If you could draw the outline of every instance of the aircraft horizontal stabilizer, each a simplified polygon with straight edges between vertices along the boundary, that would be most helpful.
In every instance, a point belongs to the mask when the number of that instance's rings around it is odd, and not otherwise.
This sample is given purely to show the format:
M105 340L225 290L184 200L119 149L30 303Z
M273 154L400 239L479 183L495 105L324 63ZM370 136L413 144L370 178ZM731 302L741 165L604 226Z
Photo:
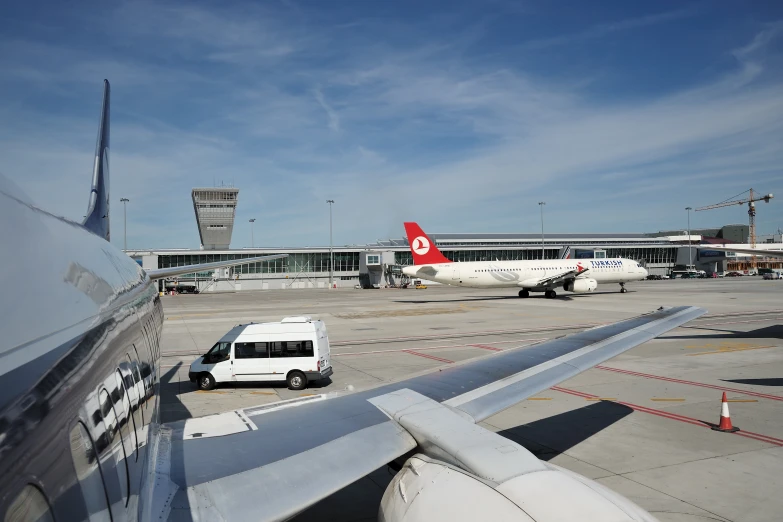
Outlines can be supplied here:
M704 247L698 247L699 250L706 250L724 252L728 252L748 254L753 254L762 257L779 257L783 258L783 250L781 249L776 250L759 248L747 248L739 247L737 248L729 246L722 247L710 246L706 246Z
M150 279L154 280L205 271L213 269L268 261L288 257L288 254L279 254L275 255L261 256L250 258L238 259L227 261L221 261L208 263L194 264L177 267L173 267L160 269L153 269L145 270Z

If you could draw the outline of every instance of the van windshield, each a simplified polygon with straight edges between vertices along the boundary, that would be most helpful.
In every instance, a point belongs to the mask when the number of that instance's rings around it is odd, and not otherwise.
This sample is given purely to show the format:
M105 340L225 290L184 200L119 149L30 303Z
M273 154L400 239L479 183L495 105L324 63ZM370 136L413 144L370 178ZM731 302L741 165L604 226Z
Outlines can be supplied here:
M214 361L227 360L230 352L231 342L218 342L209 350L205 356L205 360L207 358Z

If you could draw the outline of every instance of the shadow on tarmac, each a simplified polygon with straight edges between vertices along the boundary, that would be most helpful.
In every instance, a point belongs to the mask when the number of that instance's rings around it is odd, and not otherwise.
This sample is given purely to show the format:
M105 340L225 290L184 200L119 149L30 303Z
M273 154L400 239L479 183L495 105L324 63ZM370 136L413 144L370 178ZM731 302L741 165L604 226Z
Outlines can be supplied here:
M193 393L198 391L197 385L187 380L180 381L176 380L176 376L182 365L181 361L165 373L160 379L161 423L168 423L188 419L194 417L190 411L180 399L180 396ZM287 388L287 383L283 382L240 382L222 383L215 387L215 391L242 389L274 389ZM308 383L306 390L314 390L327 387L333 383L330 377L321 380Z
M749 331L741 331L712 328L703 328L696 325L684 327L694 329L714 331L714 334L698 335L667 335L660 337L663 339L756 339L760 338L767 339L783 339L783 325L773 325Z
M431 300L427 299L419 300L394 300L395 303L408 304L422 304L445 303L471 302L490 301L513 300L527 301L537 299L547 299L543 293L533 293L527 298L521 298L517 295L499 296L479 296L471 298L459 299L441 300L435 299ZM601 292L593 292L581 294L565 294L559 293L553 301L563 300L567 301L576 298L583 298L591 295L610 294L619 294L619 291L605 291ZM631 289L629 293L633 292Z
M783 378L759 378L757 379L721 379L725 382L729 382L743 384L763 386L774 386L783 387Z
M633 412L632 408L609 401L601 401L590 405L499 432L499 434L525 447L541 460L547 461L575 446L622 419Z

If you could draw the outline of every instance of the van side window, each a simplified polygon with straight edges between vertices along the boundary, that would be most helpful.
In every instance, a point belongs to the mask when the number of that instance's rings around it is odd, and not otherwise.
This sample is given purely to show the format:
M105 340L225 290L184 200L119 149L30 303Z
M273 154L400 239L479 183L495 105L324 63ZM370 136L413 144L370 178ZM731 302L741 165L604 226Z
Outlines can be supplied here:
M70 432L70 445L72 459L78 480L81 486L82 493L88 512L95 515L91 516L91 520L97 520L101 518L96 514L104 514L103 520L109 520L109 505L95 447L86 427L79 420Z
M304 341L281 341L268 343L270 347L270 357L275 358L298 357L313 357L314 354L312 341L308 340Z
M35 485L27 484L9 506L5 516L5 522L53 522L54 519L51 513L47 499Z
M263 342L238 343L238 342L234 344L235 355L235 359L269 358L267 351L267 343Z

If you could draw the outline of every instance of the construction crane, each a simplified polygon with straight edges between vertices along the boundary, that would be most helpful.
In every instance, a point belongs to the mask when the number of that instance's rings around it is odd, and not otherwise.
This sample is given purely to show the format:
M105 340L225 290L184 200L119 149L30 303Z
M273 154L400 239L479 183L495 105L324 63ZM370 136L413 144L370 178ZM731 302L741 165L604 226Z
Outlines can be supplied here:
M771 193L761 196L755 196L752 188L747 191L749 195L745 198L739 199L732 199L719 203L696 208L695 211L701 211L714 209L734 205L743 205L747 204L748 208L749 224L749 240L751 248L756 248L756 232L755 221L756 211L755 202L762 201L768 203L775 196ZM752 256L751 266L755 269L756 263L755 256Z

